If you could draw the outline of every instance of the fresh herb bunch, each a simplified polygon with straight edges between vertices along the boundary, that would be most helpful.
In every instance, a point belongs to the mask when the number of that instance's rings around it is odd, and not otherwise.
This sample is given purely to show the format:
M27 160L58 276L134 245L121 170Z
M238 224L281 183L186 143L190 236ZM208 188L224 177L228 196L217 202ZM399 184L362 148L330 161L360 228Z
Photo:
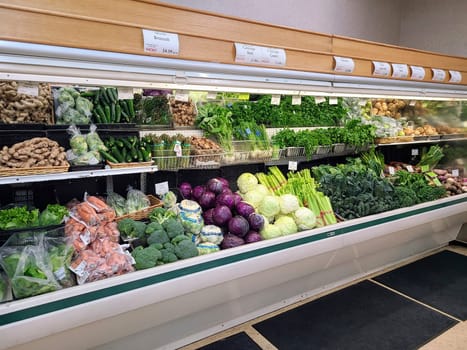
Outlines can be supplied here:
M198 114L195 122L198 127L203 130L206 136L214 136L223 149L227 152L233 151L233 147L232 143L233 133L232 112L227 108L218 104L206 103L198 108Z

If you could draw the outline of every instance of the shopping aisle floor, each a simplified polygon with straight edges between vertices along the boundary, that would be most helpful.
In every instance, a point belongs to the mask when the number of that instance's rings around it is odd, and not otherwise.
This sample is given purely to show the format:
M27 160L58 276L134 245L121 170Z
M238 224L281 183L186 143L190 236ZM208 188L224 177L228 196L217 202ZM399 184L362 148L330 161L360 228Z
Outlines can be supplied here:
M403 350L408 349L437 350L467 350L467 248L453 244L443 249L426 255L345 286L305 300L181 348L180 350L243 350L278 349L283 350L328 349L332 350L341 349L350 350L354 349Z

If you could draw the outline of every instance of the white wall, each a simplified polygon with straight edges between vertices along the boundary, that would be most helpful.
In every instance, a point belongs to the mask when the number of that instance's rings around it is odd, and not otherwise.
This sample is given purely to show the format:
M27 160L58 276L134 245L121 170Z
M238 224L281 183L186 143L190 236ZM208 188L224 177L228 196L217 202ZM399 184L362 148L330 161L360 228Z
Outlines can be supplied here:
M283 0L162 0L165 2L254 20L330 34L334 34L394 44L398 44L400 23L399 18L399 6L400 0Z
M165 2L260 21L331 34L335 34L368 40L439 52L467 57L467 0L287 0L160 0Z
M405 2L402 8L401 17L400 45L432 51L436 51L461 56L467 56L467 0L411 0Z

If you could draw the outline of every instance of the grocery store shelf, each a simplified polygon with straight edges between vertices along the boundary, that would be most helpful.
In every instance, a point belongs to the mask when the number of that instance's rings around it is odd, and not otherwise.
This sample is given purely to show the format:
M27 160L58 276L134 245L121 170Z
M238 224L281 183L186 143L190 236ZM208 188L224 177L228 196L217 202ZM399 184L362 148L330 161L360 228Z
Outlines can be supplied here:
M434 143L447 142L465 141L467 140L466 136L461 138L445 138L435 139L423 140L404 142L399 142L389 143L377 144L378 147L383 146L405 145L416 144Z
M38 182L66 180L86 178L121 175L134 174L150 173L158 171L158 166L146 166L144 167L114 168L83 171L77 171L62 173L58 173L34 175L16 176L0 177L0 185L15 184L20 184Z

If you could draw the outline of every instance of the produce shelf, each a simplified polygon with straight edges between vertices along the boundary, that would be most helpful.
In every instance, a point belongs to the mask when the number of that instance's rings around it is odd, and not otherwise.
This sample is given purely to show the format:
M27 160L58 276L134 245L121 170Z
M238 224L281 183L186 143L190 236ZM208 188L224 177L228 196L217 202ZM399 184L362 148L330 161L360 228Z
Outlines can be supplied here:
M467 137L461 137L457 138L446 138L427 140L412 141L406 142L397 142L391 143L377 144L378 147L383 146L405 145L415 144L436 143L447 142L466 141Z
M120 168L108 169L104 169L81 171L36 175L14 176L0 177L0 185L15 184L20 184L37 182L41 182L62 180L66 180L86 178L109 176L132 174L151 173L158 171L158 166L145 166L143 167Z

